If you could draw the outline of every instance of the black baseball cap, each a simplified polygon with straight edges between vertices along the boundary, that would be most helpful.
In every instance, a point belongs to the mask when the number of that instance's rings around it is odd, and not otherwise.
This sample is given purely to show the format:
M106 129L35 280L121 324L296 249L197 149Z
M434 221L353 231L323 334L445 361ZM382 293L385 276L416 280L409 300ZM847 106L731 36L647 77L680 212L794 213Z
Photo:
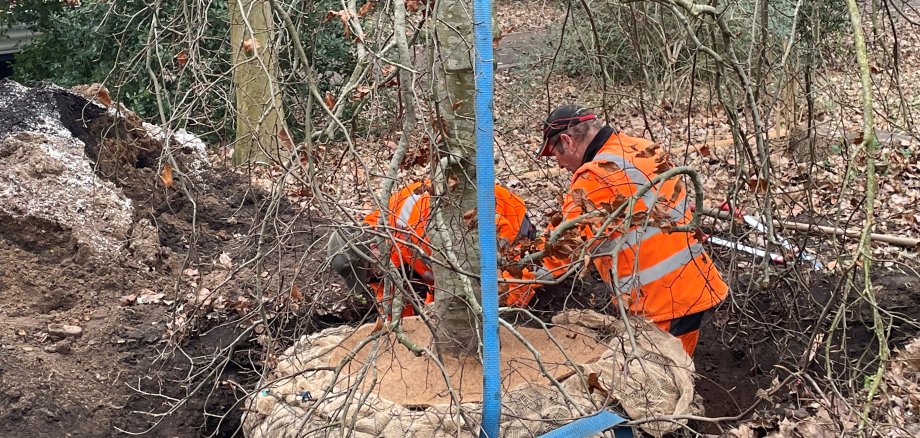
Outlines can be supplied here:
M597 115L592 112L588 109L579 105L563 105L551 112L543 124L543 141L537 156L552 156L549 146L549 140L571 127L585 121L597 119Z

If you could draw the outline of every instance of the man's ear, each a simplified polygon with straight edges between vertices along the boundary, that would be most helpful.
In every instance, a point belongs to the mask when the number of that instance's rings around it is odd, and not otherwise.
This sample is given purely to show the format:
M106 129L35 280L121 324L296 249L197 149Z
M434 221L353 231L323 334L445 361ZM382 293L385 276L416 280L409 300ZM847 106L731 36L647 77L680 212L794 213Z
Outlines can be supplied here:
M562 133L559 137L559 141L563 147L563 151L568 152L574 144L574 138L570 135L566 133Z
M552 151L554 153L558 151L565 151L565 144L562 133L556 139L555 143L554 143Z

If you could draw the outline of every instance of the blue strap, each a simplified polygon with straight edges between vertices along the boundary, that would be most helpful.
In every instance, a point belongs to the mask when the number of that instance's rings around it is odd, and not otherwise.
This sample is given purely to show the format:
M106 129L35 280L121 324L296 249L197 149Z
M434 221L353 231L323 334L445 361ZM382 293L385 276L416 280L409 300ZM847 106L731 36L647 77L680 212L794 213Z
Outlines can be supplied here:
M627 419L609 410L604 410L590 416L583 417L572 422L540 436L540 438L586 438L602 432L614 427L627 421ZM628 427L620 427L615 430L615 438L633 438L632 429Z
M475 97L476 178L479 243L480 247L481 299L482 311L483 411L480 438L500 438L501 398L500 349L498 312L497 245L495 218L494 140L493 99L493 65L492 0L473 0L473 30L475 46L474 66L475 80Z

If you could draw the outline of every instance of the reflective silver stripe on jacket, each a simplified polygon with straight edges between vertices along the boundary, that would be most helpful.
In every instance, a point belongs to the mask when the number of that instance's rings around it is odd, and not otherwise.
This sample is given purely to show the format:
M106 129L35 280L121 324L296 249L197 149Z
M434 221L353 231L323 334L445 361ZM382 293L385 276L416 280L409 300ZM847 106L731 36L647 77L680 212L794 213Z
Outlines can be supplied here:
M636 274L621 279L618 283L620 290L627 290L639 287L644 286L658 280L677 269L684 267L704 251L702 245L698 243L694 243L665 259L652 266L641 270Z
M636 185L637 189L642 186L650 183L648 176L624 157L613 153L605 152L595 156L595 159L600 159L612 162L622 168L632 183ZM672 219L676 222L684 219L686 215L686 211L689 204L689 199L684 195L669 212ZM649 211L652 209L657 201L657 190L653 187L642 196L642 199Z
M626 174L637 189L642 186L649 184L650 180L646 174L635 166L631 161L627 160L622 156L615 154L606 152L595 155L595 160L604 160L612 162L620 167ZM641 198L645 204L648 211L652 209L657 201L657 191L655 187L651 187Z
M396 225L400 227L409 227L409 221L411 217L412 212L416 205L423 195L424 194L411 194L405 201L400 209L399 214L396 219Z
M396 227L410 228L409 220L410 220L413 212L418 203L426 194L416 194L414 193L405 199L402 206L399 211L399 214L396 218ZM432 265L431 258L417 247L411 246L411 250L414 256L419 260L430 270ZM409 241L412 238L409 236L416 236L415 230L407 230L409 235L405 236L405 240Z
M689 197L687 197L685 192L681 199L678 200L673 207L670 208L669 213L672 220L676 223L681 221L690 217L687 213L689 206Z
M624 234L625 238L623 248L633 247L637 244L661 233L662 231L659 227L649 226L639 226L632 229ZM670 209L669 213L672 220L676 222L683 220L686 214L687 199L685 196L682 200L677 202L677 206ZM609 253L614 250L616 241L607 241L600 245L595 249L594 254Z
M620 249L622 251L628 248L632 248L635 254L638 250L632 247L643 241L661 233L661 229L657 227L650 227L637 227L624 234L622 238L624 241ZM607 240L596 247L592 252L593 255L598 256L609 255L613 256L612 252L615 250L620 238Z

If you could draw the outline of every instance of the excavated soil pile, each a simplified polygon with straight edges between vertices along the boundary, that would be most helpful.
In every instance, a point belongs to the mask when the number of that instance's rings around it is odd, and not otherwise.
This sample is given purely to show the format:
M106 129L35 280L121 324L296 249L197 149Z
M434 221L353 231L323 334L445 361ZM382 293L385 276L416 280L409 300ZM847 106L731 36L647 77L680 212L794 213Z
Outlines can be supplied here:
M162 300L176 300L174 289L193 230L189 209L174 190L167 190L158 179L156 163L164 147L134 114L88 101L84 96L53 86L29 88L11 81L0 82L0 303L0 341L4 352L0 356L0 436L79 437L116 435L118 428L139 432L153 424L153 418L133 411L163 411L163 399L141 395L130 386L154 393L166 393L157 386L181 375L182 363L155 362L169 321L169 308ZM233 194L215 185L200 184L198 237L215 243L213 227L244 232L244 224L219 226L215 219L233 210L232 201L217 205L206 198L233 200ZM203 181L212 178L201 143L174 144L174 155L183 167L177 170ZM205 404L203 397L159 426L165 434L186 436L205 423L200 416ZM234 402L227 393L217 394L211 404L215 412L225 410ZM145 297L135 306L122 306L122 296ZM207 257L220 252L220 245L212 245L197 255ZM248 208L244 220L252 221L256 208Z
M254 254L249 232L258 224L265 195L249 186L247 179L229 169L211 169L201 141L180 129L166 148L161 131L109 99L105 89L95 85L70 91L54 86L26 87L9 80L0 82L0 304L0 436L71 437L123 436L118 429L139 433L156 424L153 436L193 436L201 432L230 436L238 433L239 411L234 386L215 382L246 382L258 367L249 337L240 337L242 323L227 322L246 313L233 304L253 302L252 272L240 271L234 276L216 260L223 254L238 262ZM214 352L236 343L224 368L189 379L190 359L206 366ZM167 188L161 176L166 150L172 157L173 184ZM316 234L299 230L297 245L309 246ZM168 335L178 342L185 355L166 348ZM294 216L289 207L283 205L277 215L282 218ZM342 319L355 317L352 310L337 308ZM300 308L322 308L325 303L305 302ZM161 413L176 408L170 416L156 417L144 413ZM215 293L198 300L206 287ZM288 266L298 260L274 263Z
M472 436L477 433L481 404L482 368L475 357L463 360L444 355L440 361L426 355L415 357L389 332L374 332L374 326L332 328L302 339L286 350L261 391L251 398L244 419L244 430L250 438L291 436L310 437L427 437ZM553 318L554 326L548 331L524 327L516 330L540 355L540 361L510 330L502 328L502 375L503 437L537 437L583 415L593 413L606 406L617 406L633 419L659 415L699 414L693 398L693 362L683 351L679 341L650 324L635 320L638 356L626 355L631 349L621 320L591 311L568 311ZM407 337L421 347L430 347L430 328L416 316L403 321ZM642 430L659 437L680 427L678 422L644 422Z

